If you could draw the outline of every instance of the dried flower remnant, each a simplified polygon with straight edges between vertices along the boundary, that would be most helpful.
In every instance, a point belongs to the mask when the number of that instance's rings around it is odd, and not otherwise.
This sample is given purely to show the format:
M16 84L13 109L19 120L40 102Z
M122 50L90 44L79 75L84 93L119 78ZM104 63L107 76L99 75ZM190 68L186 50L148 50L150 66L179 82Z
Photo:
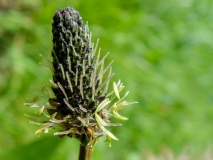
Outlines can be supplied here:
M53 41L52 60L51 67L53 78L50 82L52 91L54 96L48 95L49 99L45 105L41 105L33 103L26 103L26 105L39 108L38 109L37 113L45 118L37 118L38 122L31 122L41 126L41 128L35 132L39 134L43 132L47 133L49 129L55 128L59 128L61 129L53 134L61 137L66 136L78 138L81 143L81 145L86 146L88 145L93 146L101 136L106 135L109 143L111 146L111 139L118 140L110 131L106 129L106 126L118 126L121 124L111 123L109 118L114 117L121 120L127 120L128 118L121 116L118 112L122 107L138 102L131 102L123 101L129 92L127 92L124 96L120 98L120 93L124 87L120 81L117 83L113 82L113 90L108 93L108 86L113 75L111 66L112 62L105 67L104 62L108 54L107 54L100 60L100 49L97 51L98 41L95 46L91 41L91 34L89 31L88 24L83 22L82 18L78 12L74 9L68 7L64 9L56 11L53 20L52 27ZM103 79L104 74L107 74L107 78ZM112 100L115 101L112 105Z

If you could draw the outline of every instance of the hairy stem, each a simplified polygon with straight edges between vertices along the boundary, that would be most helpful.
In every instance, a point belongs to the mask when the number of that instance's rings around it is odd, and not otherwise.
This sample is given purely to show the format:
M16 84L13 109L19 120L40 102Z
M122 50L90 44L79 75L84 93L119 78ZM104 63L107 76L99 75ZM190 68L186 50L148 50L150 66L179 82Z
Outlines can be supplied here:
M86 145L88 146L83 146L80 144L79 159L77 160L90 160L91 152L92 151L90 146Z

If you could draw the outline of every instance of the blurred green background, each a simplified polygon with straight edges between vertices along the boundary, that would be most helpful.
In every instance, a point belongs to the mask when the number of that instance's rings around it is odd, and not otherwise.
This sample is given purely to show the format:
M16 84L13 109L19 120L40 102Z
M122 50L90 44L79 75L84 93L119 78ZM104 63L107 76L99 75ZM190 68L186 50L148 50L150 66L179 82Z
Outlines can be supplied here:
M28 118L23 115L28 114L35 112L22 104L39 93L34 88L41 89L43 85L47 83L51 77L51 71L42 64L46 63L39 54L50 59L52 45L51 20L56 10L69 6L76 8L80 13L84 20L89 22L93 42L100 38L99 46L102 50L102 56L110 50L110 54L107 59L107 63L113 60L114 81L121 79L126 87L125 90L130 92L127 100L138 101L139 104L130 106L122 110L122 115L131 118L127 121L123 122L123 126L109 129L120 139L113 142L111 149L102 137L93 153L92 160L99 160L117 159L124 160L139 160L172 159L184 157L191 159L213 159L213 138L213 73L213 1L207 0L135 0L127 1L119 0L107 1L95 0L91 1L85 0L62 0L58 1L48 0L37 0L33 1L23 0L0 0L0 136L0 159L17 160L27 160L31 159L42 160L60 160L64 159L75 160L78 156L79 144L77 140L67 138L59 139L50 133L38 137L34 134L38 126L30 124Z

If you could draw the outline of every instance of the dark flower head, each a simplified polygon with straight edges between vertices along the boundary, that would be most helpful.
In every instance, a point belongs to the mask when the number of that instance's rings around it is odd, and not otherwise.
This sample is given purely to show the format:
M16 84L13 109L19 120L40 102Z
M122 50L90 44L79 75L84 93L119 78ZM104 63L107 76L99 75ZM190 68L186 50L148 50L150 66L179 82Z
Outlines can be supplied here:
M32 103L26 103L29 105L40 108L38 113L45 115L46 119L41 121L40 123L34 122L35 123L41 125L41 128L35 132L39 134L44 131L45 132L52 128L61 127L60 131L54 133L53 135L74 137L80 140L82 145L89 145L93 146L100 136L106 135L109 143L111 139L119 140L114 135L105 128L105 126L117 126L121 124L110 123L110 117L115 116L113 117L123 120L129 119L119 115L117 111L128 105L132 104L137 102L127 102L122 100L128 95L128 91L121 99L119 93L124 87L120 81L117 83L113 82L113 91L108 93L108 88L110 80L113 75L111 67L112 62L104 68L104 61L108 54L101 59L100 58L100 48L97 52L98 41L95 47L91 40L91 35L89 32L88 24L83 22L82 18L79 13L79 12L72 8L67 7L66 9L56 11L56 12L53 18L52 28L53 40L52 61L51 68L53 74L53 78L51 81L51 89L54 96L49 98L48 103L44 105L40 105ZM104 80L102 76L107 73L107 78ZM110 104L113 99L117 98L113 104Z

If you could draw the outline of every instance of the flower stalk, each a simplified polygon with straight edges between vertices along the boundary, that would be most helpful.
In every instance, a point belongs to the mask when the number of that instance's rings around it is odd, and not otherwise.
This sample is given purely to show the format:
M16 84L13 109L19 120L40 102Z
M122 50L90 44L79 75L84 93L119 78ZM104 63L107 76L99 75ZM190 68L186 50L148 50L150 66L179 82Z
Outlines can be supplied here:
M106 136L109 146L111 146L111 139L118 140L110 131L105 128L111 126L121 126L121 124L111 123L110 117L114 117L121 120L127 120L128 118L122 116L117 112L124 107L138 102L130 102L124 101L129 92L128 92L121 98L120 93L124 87L120 80L116 83L114 82L112 91L108 92L110 81L113 75L111 66L112 62L105 66L104 62L108 54L106 54L101 60L100 55L100 49L98 49L98 41L95 46L91 41L91 33L89 33L88 23L84 23L78 11L73 8L68 7L61 10L57 10L53 18L52 27L53 40L52 61L50 65L53 77L50 81L50 90L51 94L47 94L48 100L43 105L33 102L25 104L27 105L38 108L37 114L41 116L38 118L34 118L38 121L32 121L30 122L41 126L39 130L36 131L36 134L46 133L51 129L57 129L54 135L61 137L67 136L71 138L77 138L80 142L80 149L79 160L89 160L90 152L101 136Z
M84 146L80 144L79 157L79 159L77 160L90 160L92 148L91 147L87 145L88 146Z

